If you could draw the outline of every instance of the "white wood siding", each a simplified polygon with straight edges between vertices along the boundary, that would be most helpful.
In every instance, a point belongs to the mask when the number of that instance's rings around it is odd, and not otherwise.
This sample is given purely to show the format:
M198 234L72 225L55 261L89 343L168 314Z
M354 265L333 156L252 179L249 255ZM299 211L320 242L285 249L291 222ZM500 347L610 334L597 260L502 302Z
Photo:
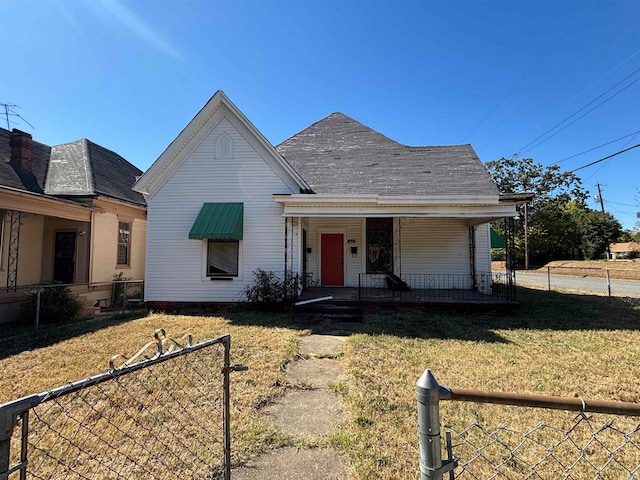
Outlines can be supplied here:
M459 275L457 288L470 288L470 264L469 227L464 219L450 219L396 218L394 222L394 268L396 274L409 275L441 275L448 274ZM358 274L366 272L366 218L309 218L304 221L307 232L307 246L312 250L307 255L307 267L313 282L319 283L320 279L319 275L320 233L345 233L345 287L358 287ZM490 254L487 242L488 228L482 224L476 233L476 266L478 271L488 271ZM358 247L358 256L351 256L350 246ZM347 242L354 239L354 243Z
M470 256L468 227L464 219L436 219L402 218L400 223L401 257L401 264L396 266L396 273L409 274L470 274Z
M258 268L282 273L284 266L284 244L285 220L282 216L282 207L273 201L271 195L275 193L293 193L259 153L253 139L235 127L225 116L186 157L181 164L157 191L151 192L148 208L148 227L145 295L147 301L210 302L240 301L242 288L253 281L252 272ZM205 275L206 241L189 239L188 234L202 206L205 202L242 202L244 206L244 234L240 245L239 276L232 280L211 280ZM232 141L232 158L216 158L216 139L223 135Z
M358 274L364 271L364 254L365 250L364 239L364 218L309 218L307 226L307 247L311 249L311 253L307 254L307 265L308 273L312 275L312 282L320 284L320 233L344 233L345 284L348 287L358 287ZM350 249L351 246L357 247L358 251L357 256L351 256ZM348 243L349 240L354 240L354 243Z
M476 253L475 257L476 273L476 281L479 290L483 293L489 294L491 289L491 261L490 238L490 223L478 225L475 231Z

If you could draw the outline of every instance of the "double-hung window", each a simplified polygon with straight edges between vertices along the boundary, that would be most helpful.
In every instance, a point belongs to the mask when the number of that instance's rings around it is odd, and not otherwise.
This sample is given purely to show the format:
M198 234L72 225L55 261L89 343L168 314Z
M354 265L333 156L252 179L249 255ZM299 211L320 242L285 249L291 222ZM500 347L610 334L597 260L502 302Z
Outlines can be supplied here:
M207 276L212 277L238 277L239 240L208 240L207 263Z
M239 277L240 249L240 243L243 237L244 204L240 203L204 203L190 230L188 238L206 241L206 256L205 273L210 279Z
M118 266L129 266L130 262L131 229L131 223L119 221L118 224L118 235L117 258L117 262Z

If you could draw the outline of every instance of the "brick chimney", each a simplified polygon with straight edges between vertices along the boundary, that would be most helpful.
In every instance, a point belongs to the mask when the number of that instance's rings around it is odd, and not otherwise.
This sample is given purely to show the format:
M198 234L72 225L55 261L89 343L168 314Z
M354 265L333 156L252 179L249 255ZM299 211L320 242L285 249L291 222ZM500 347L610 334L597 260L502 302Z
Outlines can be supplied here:
M32 161L31 157L32 151L32 135L14 128L10 133L11 161L21 169L24 171L32 171Z

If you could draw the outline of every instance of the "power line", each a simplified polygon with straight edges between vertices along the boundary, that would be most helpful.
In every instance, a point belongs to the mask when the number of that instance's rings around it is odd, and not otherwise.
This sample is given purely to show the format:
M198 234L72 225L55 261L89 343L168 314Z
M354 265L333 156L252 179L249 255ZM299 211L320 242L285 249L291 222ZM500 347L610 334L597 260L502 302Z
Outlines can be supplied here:
M579 22L588 10L592 8L596 2L594 1L580 13L576 17L569 27L563 31L545 52L542 53L525 72L525 73L511 89L504 95L500 99L493 107L463 138L463 142L474 133L498 108L523 82L528 77L530 72L536 68L556 47L557 45Z
M535 139L519 149L519 155L525 154L548 140L573 124L588 114L624 91L640 80L640 77L619 90L574 120L547 137L548 138L543 138L561 125L566 122L618 86L640 71L640 67L628 75L623 79L592 100L571 115L549 129ZM535 144L526 150L523 150L533 144ZM542 140L538 142L541 138Z
M610 155L590 163L570 171L570 173L574 173L577 171L588 167L606 160L626 152L636 148L640 147L640 143L633 146L622 150L621 150Z
M598 149L605 146L609 145L618 141L629 137L634 136L640 133L640 130L629 134L616 139L597 146L576 154L570 156L556 162L554 163L558 164L568 160L584 154Z

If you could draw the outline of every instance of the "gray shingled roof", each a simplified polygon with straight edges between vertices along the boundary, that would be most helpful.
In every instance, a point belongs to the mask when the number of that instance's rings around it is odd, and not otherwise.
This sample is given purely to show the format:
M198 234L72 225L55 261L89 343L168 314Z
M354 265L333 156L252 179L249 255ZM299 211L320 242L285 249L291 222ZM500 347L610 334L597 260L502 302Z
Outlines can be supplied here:
M9 143L9 131L0 128L0 185L36 193L68 198L94 196L100 195L141 205L146 204L143 196L131 189L137 177L141 175L142 171L117 154L86 139L51 147L32 140L32 172L24 172L10 162L11 149Z
M396 196L457 195L498 195L498 190L471 145L439 146L408 146L400 144L347 116L341 113L333 113L289 138L276 147L286 160L318 194L372 194Z

